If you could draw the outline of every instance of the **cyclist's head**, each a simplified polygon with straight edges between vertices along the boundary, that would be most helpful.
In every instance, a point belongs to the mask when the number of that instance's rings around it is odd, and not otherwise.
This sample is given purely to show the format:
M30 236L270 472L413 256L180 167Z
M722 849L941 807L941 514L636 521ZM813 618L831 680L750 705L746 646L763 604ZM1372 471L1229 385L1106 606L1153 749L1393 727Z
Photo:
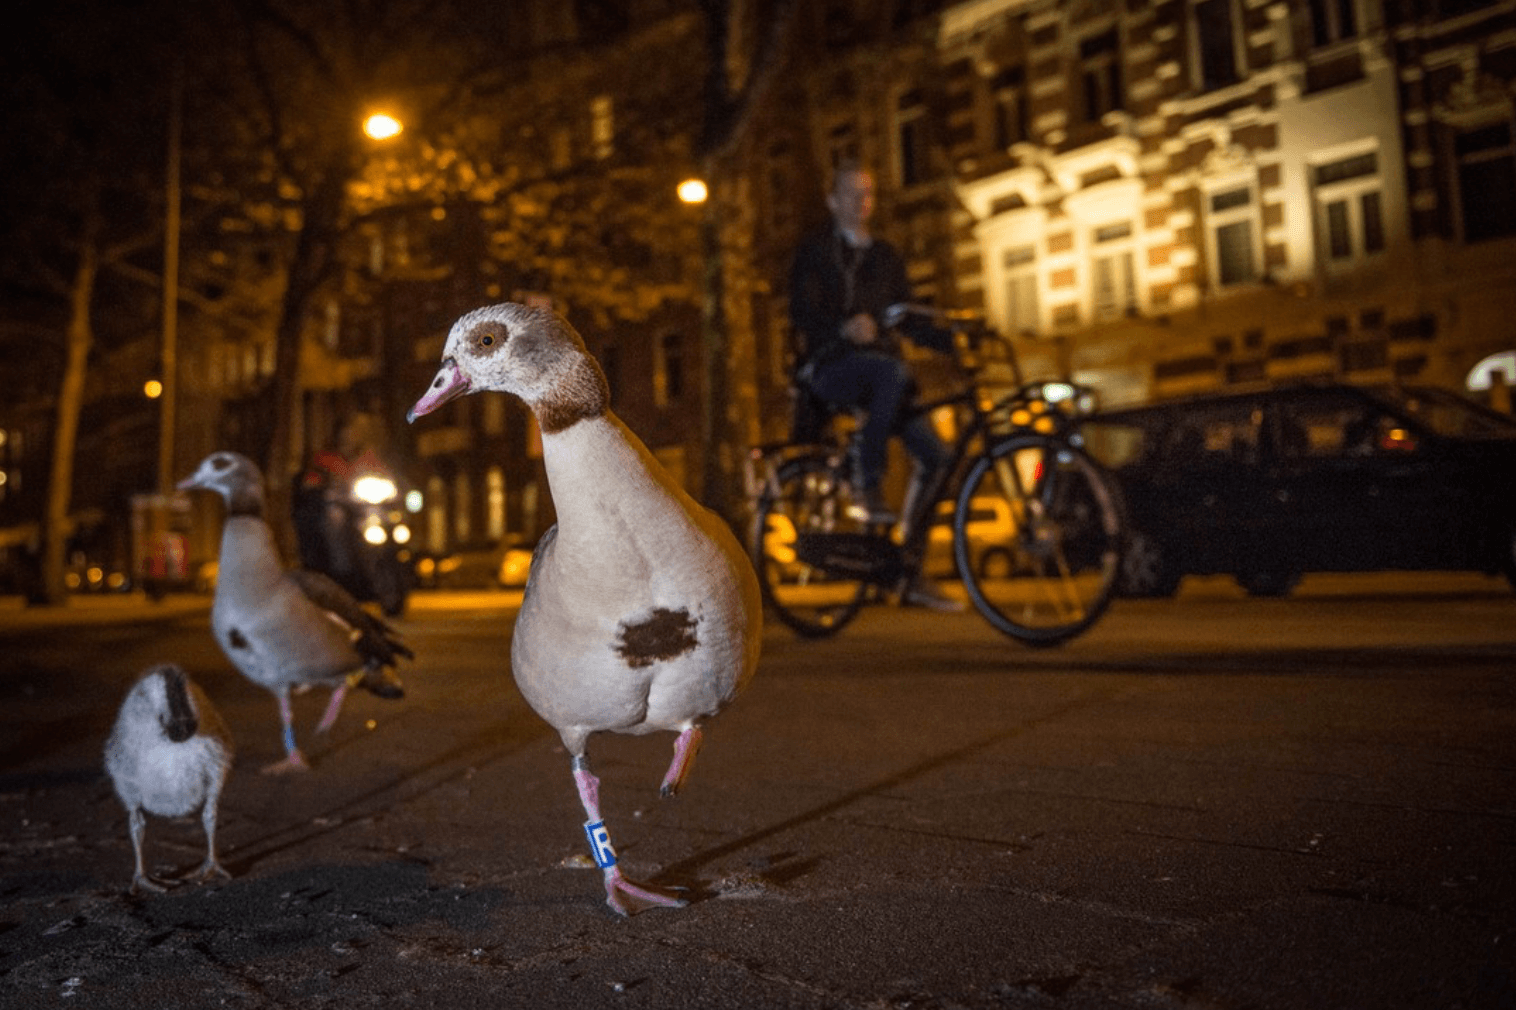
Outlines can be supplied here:
M874 210L874 181L872 173L855 161L845 160L836 167L827 200L828 206L843 229L857 231L865 228Z

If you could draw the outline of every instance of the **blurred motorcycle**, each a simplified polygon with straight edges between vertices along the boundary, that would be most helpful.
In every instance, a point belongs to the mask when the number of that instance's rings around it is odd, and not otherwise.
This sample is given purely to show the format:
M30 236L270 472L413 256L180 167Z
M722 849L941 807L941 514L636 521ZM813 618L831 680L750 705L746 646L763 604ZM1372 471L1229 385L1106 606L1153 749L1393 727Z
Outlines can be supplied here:
M392 617L402 614L415 580L413 561L409 545L411 537L395 480L375 468L363 468L350 483L340 479L329 479L326 471L309 471L299 479L294 498L294 515L302 566L328 575L360 600L376 602L385 614Z

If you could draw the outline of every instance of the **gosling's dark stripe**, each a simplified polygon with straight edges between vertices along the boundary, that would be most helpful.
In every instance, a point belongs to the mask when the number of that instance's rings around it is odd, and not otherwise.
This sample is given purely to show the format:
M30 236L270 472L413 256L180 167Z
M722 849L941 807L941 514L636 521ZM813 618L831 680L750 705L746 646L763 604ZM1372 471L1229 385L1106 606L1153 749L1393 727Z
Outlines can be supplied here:
M160 675L163 679L168 710L164 727L165 732L169 739L176 743L183 742L194 736L198 730L198 718L189 696L185 672L177 666L166 666L160 669Z

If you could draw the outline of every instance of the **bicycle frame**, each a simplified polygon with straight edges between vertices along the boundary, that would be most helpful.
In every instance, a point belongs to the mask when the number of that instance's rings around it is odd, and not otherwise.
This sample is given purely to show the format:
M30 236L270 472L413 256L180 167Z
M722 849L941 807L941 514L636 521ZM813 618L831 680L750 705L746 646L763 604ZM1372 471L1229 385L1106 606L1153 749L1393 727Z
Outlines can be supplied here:
M782 621L805 638L833 635L853 619L861 607L895 590L910 599L928 564L941 502L953 501L951 542L954 567L974 607L996 630L1031 646L1053 646L1080 634L1098 620L1112 597L1123 548L1121 495L1108 474L1083 449L1076 423L1093 405L1093 392L1066 382L1025 382L1012 346L974 317L900 305L891 326L907 312L928 312L954 329L955 360L967 377L957 390L912 407L924 413L952 407L959 423L944 466L909 494L901 543L897 545L883 524L869 524L855 499L852 451L858 434L843 437L831 426L821 442L780 442L754 448L746 461L744 477L752 514L752 553L765 599ZM1005 349L1011 383L990 376L990 341Z
M880 558L877 583L895 582L901 574L914 574L922 563L938 505L954 496L974 455L976 440L993 437L991 426L1003 415L1008 426L1001 436L1008 438L1022 432L1033 432L1063 441L1071 440L1072 420L1052 404L1079 395L1081 388L1069 383L1026 383L1009 342L996 338L1008 349L1014 389L986 405L977 369L959 364L970 374L966 385L954 393L920 403L915 408L918 413L930 413L946 406L965 408L966 417L950 447L950 460L924 489L911 514L901 517L907 538L897 545L881 532L872 547L857 547L858 554L870 549ZM780 471L786 461L821 450L827 451L830 464L841 478L857 431L840 438L830 426L828 442L775 442L753 448L744 464L744 481L747 500L755 504L763 494L777 494ZM1010 463L1001 459L995 466L1003 487L1016 489L1018 500L1033 502L1020 472ZM1050 385L1065 391L1058 401L1030 395L1034 390L1045 392ZM885 543L896 555L895 563L885 564ZM1018 525L1026 518L1017 516ZM993 336L986 331L981 338ZM962 322L963 316L950 321Z

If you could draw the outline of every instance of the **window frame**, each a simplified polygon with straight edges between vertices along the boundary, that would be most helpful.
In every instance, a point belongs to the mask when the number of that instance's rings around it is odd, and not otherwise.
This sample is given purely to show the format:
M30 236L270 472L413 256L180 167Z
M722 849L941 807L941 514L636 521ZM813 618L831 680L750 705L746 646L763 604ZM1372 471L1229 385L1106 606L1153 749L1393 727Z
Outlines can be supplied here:
M1319 263L1329 272L1356 269L1382 258L1388 243L1384 218L1385 185L1383 152L1376 143L1337 149L1308 159L1313 228L1316 238L1316 253ZM1341 236L1346 245L1338 246L1339 233L1334 226L1339 220L1343 226ZM1367 167L1354 166L1355 162L1366 163ZM1371 197L1374 210L1369 212ZM1334 176L1323 180L1324 175Z
M1040 332L1042 303L1039 260L1036 241L1003 244L996 252L1000 268L1000 292L1003 299L1003 329L1008 333ZM1018 311L1024 300L1016 296L1029 292L1029 311Z
M1137 312L1140 307L1140 285L1138 281L1136 261L1137 246L1134 223L1129 219L1111 221L1089 229L1089 291L1090 319L1099 322L1121 319ZM1110 304L1102 304L1099 289L1100 266L1103 262L1111 264L1112 298Z
M929 121L926 98L922 86L912 86L897 92L892 103L892 130L895 178L901 189L910 189L930 181L931 166Z
M1190 15L1194 36L1193 50L1195 73L1194 87L1203 92L1215 91L1241 82L1247 75L1246 55L1237 28L1241 21L1235 0L1191 0ZM1208 66L1207 55L1210 50L1206 43L1205 22L1201 14L1202 7L1225 10L1227 35L1230 52L1230 76L1223 79L1219 77L1214 78L1207 72Z
M1249 284L1257 284L1262 278L1263 251L1259 188L1255 179L1247 178L1233 178L1223 182L1219 181L1203 189L1207 251L1209 258L1209 279L1218 290L1233 289ZM1224 277L1221 232L1241 224L1248 225L1249 272L1247 276L1229 280ZM1247 200L1216 210L1215 200L1246 190Z
M1457 206L1459 239L1466 245L1516 236L1516 210L1509 208L1510 194L1516 187L1516 125L1508 118L1495 118L1472 123L1453 131L1448 140L1448 145L1457 192ZM1510 166L1505 178L1513 184L1510 188L1502 188L1508 202L1504 229L1486 231L1483 224L1471 239L1469 223L1472 218L1488 223L1489 215L1469 215L1469 194L1473 191L1484 191L1490 187L1470 185L1468 179L1469 168L1494 164L1504 161ZM1498 146L1488 146L1464 153L1459 150L1459 140L1486 131L1503 127L1506 132L1505 144Z
M1101 123L1109 113L1125 111L1125 76L1122 64L1122 39L1118 25L1112 25L1104 29L1081 36L1076 43L1075 71L1077 75L1078 122ZM1113 44L1095 49L1090 48L1092 44L1110 37Z

